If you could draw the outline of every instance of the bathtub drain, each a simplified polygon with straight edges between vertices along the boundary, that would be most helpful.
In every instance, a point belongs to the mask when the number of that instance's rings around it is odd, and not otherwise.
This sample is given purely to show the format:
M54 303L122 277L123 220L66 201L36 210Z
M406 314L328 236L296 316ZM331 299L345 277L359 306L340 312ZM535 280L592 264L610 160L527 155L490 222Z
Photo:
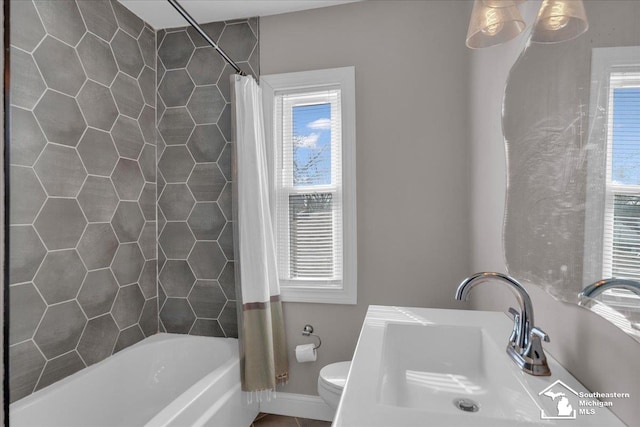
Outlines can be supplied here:
M479 410L479 405L475 402L469 399L461 398L457 399L456 398L453 402L456 407L461 410L467 412L478 412Z

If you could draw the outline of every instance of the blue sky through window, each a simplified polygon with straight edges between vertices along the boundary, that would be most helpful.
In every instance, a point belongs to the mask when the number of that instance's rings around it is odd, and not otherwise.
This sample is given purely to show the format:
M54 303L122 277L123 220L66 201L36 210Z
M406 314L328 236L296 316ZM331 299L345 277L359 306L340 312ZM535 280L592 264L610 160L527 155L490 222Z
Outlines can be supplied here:
M640 185L640 88L614 88L613 103L613 134L612 179L616 183L628 185Z
M293 186L320 185L331 185L331 103L318 104L294 106L292 112L294 145L293 150L293 159L294 163L293 174Z

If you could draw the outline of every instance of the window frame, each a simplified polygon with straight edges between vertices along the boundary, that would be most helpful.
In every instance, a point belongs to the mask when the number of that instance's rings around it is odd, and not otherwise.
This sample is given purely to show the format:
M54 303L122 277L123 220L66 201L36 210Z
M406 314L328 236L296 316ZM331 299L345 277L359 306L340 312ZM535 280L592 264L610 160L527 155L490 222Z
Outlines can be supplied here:
M327 281L322 281L324 287L309 279L289 280L280 280L280 289L282 302L295 302L343 304L357 304L357 232L356 209L356 173L355 82L355 67L343 67L331 69L264 75L260 78L263 95L264 125L267 142L270 146L267 151L267 159L269 170L270 200L274 227L280 226L276 210L276 201L279 196L277 183L279 173L276 169L278 156L282 156L282 145L275 142L277 129L276 122L275 100L278 93L301 93L336 88L340 89L341 104L342 158L342 186L341 190L342 204L342 281L331 286L326 285Z

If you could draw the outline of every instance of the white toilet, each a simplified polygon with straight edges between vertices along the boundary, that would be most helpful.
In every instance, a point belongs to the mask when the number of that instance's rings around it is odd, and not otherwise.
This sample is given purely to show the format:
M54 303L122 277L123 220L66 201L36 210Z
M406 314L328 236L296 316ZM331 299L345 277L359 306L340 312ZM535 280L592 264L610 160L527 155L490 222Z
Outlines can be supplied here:
M338 406L347 378L351 363L351 361L345 361L330 364L323 367L319 373L317 390L320 396L332 409L336 410Z

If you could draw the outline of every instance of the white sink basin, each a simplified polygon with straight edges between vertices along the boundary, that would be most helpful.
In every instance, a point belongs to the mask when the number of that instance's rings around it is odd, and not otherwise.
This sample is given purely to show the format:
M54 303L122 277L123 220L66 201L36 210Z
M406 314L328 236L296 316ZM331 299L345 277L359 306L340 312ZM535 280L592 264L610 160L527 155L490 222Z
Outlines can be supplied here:
M538 394L552 385L553 392L563 392L562 386L555 382L560 380L576 393L588 391L547 353L552 371L551 377L534 377L521 371L507 355L505 349L512 323L503 313L376 306L371 306L365 319L347 382L333 427L368 426L475 426L550 425L611 426L624 425L606 408L597 408L596 413L588 416L579 414L579 399L567 390L576 411L575 419L542 419L556 417L558 400ZM476 412L465 412L454 403L461 400L467 409L475 405Z

